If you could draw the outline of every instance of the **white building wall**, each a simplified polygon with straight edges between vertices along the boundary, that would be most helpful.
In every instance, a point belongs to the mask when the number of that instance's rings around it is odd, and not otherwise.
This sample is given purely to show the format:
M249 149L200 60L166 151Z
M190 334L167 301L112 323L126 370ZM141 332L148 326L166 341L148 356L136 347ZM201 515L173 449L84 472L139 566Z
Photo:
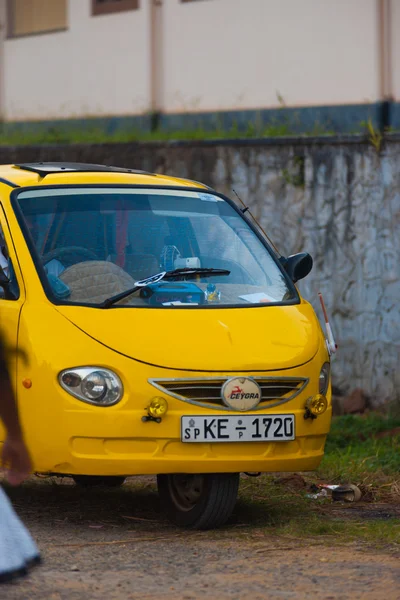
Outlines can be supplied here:
M142 9L92 17L90 0L69 0L68 9L69 26L67 31L7 39L4 44L4 71L1 77L1 84L4 90L5 118L12 121L99 116L140 114L148 110L150 99L149 77L150 69L150 46L149 3L142 0Z
M183 3L179 0L162 0L151 7L153 0L140 0L140 9L92 17L90 0L68 0L68 30L61 32L7 39L3 43L3 70L1 40L5 27L0 32L0 112L8 121L42 120L62 118L135 115L145 113L155 108L167 113L279 107L278 94L288 107L364 103L379 101L378 0L200 0ZM400 100L400 0L391 0L393 26L392 81L394 97ZM5 26L1 13L7 0L0 0L0 22ZM151 31L159 43L151 43Z
M288 106L321 105L372 102L378 100L377 17L376 0L207 0L184 3L179 0L164 0L164 108L167 112L278 107L278 92Z
M4 117L4 92L5 88L4 75L4 50L3 43L6 32L6 0L0 0L0 122Z
M392 70L391 85L393 98L396 102L400 102L400 0L392 0L391 5L391 64Z

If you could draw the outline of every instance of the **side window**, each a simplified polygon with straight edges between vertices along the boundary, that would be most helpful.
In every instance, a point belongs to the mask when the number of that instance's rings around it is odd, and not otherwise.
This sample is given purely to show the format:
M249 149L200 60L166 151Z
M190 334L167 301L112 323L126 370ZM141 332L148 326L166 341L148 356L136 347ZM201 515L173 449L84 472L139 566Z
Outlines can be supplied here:
M0 222L0 266L7 277L9 277L9 256L7 246L5 240L3 230Z
M8 288L8 293L6 293L6 289L0 286L0 299L4 299L13 300L19 298L19 288L18 284L13 267L8 248L4 234L3 229L1 222L0 223L0 266L4 274L10 281Z

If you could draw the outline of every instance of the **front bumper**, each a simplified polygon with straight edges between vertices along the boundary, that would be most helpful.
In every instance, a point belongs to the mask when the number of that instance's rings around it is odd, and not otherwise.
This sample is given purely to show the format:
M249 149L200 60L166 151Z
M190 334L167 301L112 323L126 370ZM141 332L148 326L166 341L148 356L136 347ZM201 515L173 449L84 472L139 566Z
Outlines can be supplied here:
M323 456L326 434L323 430L330 417L330 411L324 414L324 423L319 416L319 422L307 422L308 431L301 432L294 441L286 442L226 443L216 443L182 444L179 437L168 439L161 437L163 432L157 424L148 424L148 435L144 437L132 437L131 432L114 437L73 436L70 441L70 449L63 462L54 464L54 460L43 462L39 470L66 474L131 475L170 473L206 473L254 471L261 472L288 471L309 471L317 468ZM301 428L303 417L302 413L296 415L296 428Z
M304 419L306 400L318 391L318 374L325 357L319 355L305 365L283 372L286 377L306 377L309 381L303 391L290 401L256 412L257 415L294 414L296 439L288 442L200 443L185 444L181 442L181 415L239 415L236 411L219 410L188 404L166 394L161 394L168 400L169 409L161 423L141 421L149 401L160 393L149 380L166 376L165 370L138 364L125 358L118 368L108 364L124 380L125 392L123 400L115 406L101 408L82 403L60 388L54 376L47 383L43 377L40 385L30 390L21 389L23 421L36 472L48 473L98 475L136 475L168 473L187 473L305 471L317 468L323 456L325 442L331 421L330 390L328 394L329 409L315 420ZM246 376L263 377L283 376L281 371L261 373L245 373ZM27 397L30 405L36 404L34 419L29 417ZM187 373L168 371L168 377L185 377ZM132 371L134 365L135 377L127 381L126 374ZM221 378L240 374L220 373ZM197 378L204 377L208 374L198 373Z

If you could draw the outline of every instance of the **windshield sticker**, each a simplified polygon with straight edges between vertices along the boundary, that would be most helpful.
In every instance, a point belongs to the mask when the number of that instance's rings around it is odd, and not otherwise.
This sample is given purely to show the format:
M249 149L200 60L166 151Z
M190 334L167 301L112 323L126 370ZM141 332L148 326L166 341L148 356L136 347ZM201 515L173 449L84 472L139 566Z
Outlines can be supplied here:
M261 303L266 302L264 303L273 302L277 302L277 299L265 293L254 293L252 294L242 295L238 297L251 303Z
M216 202L223 201L222 199L215 196L211 194L205 193L198 193L198 198L203 201L208 202Z
M198 199L198 192L182 190L173 190L159 186L155 188L101 187L101 196L110 195L136 195L159 196L169 196ZM69 188L49 189L45 188L36 190L22 191L18 193L18 198L21 199L44 197L65 196L83 195L81 194L99 196L99 188L90 188L85 185L74 188Z
M162 302L163 306L197 306L198 304L199 303L189 302L173 301L171 302Z

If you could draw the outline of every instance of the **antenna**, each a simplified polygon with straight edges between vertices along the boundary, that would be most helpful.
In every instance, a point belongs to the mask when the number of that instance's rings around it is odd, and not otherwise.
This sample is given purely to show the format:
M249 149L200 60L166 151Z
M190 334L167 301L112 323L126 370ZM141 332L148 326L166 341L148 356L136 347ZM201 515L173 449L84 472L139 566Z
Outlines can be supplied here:
M244 205L244 203L237 193L235 189L232 188L234 193L239 200L243 206L245 208L241 209L241 211L243 214L248 211L249 211L249 207Z
M251 217L256 224L261 230L275 251L278 255L279 257L283 256L281 254L275 245L269 237L263 228L251 212L248 206L246 206L240 197L237 193L235 189L232 188L233 191L235 195L236 195L243 207L241 210L242 214L245 214L247 211Z

